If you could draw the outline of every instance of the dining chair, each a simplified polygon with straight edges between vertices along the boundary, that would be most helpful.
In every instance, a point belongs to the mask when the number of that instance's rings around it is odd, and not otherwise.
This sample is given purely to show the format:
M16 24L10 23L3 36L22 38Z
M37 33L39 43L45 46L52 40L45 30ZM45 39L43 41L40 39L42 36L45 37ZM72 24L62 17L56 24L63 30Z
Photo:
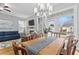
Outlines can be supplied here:
M74 36L70 36L69 41L68 39L67 51L68 56L69 54L74 55L76 50L76 45L78 41L77 38L76 40Z
M31 36L31 40L35 39L35 34L32 34Z
M69 47L68 49L67 47L67 53L65 54L70 55L74 55L76 50L76 45L74 43L74 45Z
M74 55L76 50L76 45L75 47L74 45L73 50L70 51L72 51L72 55Z
M21 39L21 43L22 42L28 41L27 37L22 37Z
M38 37L43 37L43 35L44 34L40 33L39 32Z
M27 52L25 48L21 43L21 45L17 45L15 41L12 41L12 45L15 55L23 54L21 55L27 55ZM21 53L20 54L20 52L21 52Z
M76 43L77 45L78 40L76 40L71 37L68 39L68 40L66 49L63 48L60 53L62 55L74 55L75 53L76 47Z
M35 33L33 36L33 39L36 39L37 37L37 35Z
M32 39L40 38L38 37L40 36L36 33L34 33L32 37Z

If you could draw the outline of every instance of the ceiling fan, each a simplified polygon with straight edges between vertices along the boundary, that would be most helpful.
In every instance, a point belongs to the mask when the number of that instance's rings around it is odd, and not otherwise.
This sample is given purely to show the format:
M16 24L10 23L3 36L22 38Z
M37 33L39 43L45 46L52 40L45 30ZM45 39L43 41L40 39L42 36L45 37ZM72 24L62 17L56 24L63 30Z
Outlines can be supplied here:
M0 11L6 10L5 11L11 12L11 11L8 5L3 3L0 3Z

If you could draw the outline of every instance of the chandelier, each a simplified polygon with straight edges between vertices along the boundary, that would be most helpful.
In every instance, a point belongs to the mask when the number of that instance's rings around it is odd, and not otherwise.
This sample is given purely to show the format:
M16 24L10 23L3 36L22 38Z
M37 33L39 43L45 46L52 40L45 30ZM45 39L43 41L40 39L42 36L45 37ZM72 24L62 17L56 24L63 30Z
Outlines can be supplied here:
M34 9L34 14L39 17L47 16L51 15L53 10L53 6L49 3L38 3L36 7Z

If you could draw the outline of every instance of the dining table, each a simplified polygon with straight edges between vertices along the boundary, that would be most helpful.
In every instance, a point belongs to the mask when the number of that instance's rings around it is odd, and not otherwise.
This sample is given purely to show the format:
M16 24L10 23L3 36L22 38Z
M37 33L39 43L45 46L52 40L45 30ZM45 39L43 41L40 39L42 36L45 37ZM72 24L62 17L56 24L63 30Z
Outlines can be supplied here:
M61 49L62 49L65 42L65 39L64 38L54 38L54 37L52 37L48 39L46 37L37 38L38 39L30 40L30 41L22 42L23 45L26 47L26 50L27 50L28 54L29 55L29 50L32 53L32 55L59 55L61 51ZM42 42L40 43L40 42ZM53 40L52 40L53 39ZM34 54L33 54L34 53Z

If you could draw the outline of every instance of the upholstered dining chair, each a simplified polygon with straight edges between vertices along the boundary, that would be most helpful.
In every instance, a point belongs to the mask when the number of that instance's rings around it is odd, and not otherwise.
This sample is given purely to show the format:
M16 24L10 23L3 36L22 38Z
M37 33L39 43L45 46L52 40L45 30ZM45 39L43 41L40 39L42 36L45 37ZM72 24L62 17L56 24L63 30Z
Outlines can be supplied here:
M75 37L76 36L71 36L68 41L67 50L67 54L70 55L68 54L74 55L76 50L76 45L78 42L77 38L76 40Z
M33 34L32 37L32 39L36 39L36 34Z
M12 45L15 55L20 55L18 54L27 55L27 52L22 44L20 46L15 43L17 42L13 41L12 40ZM21 53L20 54L20 52L21 52Z
M76 46L77 42L79 41L72 38L69 38L68 40L66 49L62 49L60 54L63 55L74 55L75 54Z
M29 41L30 39L30 38L26 36L27 37L22 37L21 40L21 42Z
M21 42L27 41L26 38L27 37L22 37L21 40Z

